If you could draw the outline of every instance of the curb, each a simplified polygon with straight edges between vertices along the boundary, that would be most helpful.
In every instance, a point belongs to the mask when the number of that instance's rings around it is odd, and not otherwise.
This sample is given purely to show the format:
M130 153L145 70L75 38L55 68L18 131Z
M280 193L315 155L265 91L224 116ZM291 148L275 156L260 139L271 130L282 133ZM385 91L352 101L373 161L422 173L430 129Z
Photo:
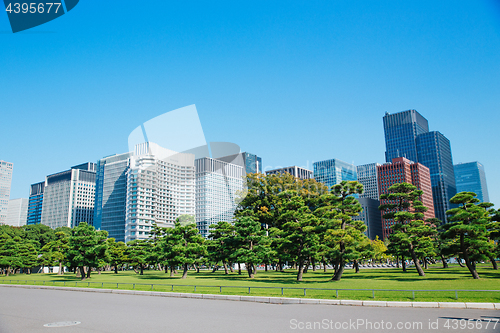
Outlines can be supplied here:
M458 309L471 309L500 310L500 303L476 303L454 302L408 302L386 301L337 300L335 299L309 299L295 298L273 297L249 296L208 294L182 293L131 290L109 289L86 288L66 287L26 285L14 285L0 284L0 287L20 288L29 289L42 289L68 291L121 294L126 295L138 295L164 297L183 298L204 299L234 301L241 301L262 303L275 304L309 304L332 305L355 306L380 307L392 307L435 308Z

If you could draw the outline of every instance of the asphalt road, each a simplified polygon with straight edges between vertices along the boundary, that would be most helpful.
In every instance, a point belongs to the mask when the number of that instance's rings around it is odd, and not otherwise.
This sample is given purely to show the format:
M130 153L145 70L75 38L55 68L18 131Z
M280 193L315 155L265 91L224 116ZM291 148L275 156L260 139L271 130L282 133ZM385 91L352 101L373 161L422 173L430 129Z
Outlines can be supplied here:
M394 308L296 304L284 305L229 301L95 293L53 290L10 288L0 287L0 333L55 332L59 333L74 332L202 332L249 332L253 333L301 331L360 332L500 332L500 322L494 327L495 323L500 320L500 311L486 310ZM77 321L79 325L64 327L44 327L45 323ZM486 330L486 322L493 319ZM481 321L467 321L472 318Z

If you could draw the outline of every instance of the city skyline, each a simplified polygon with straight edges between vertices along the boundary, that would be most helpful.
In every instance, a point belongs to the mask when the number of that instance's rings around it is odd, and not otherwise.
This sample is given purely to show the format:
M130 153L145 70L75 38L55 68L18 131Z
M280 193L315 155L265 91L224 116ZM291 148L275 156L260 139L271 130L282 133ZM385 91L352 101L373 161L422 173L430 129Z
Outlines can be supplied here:
M74 164L98 160L108 155L128 151L124 139L138 125L162 113L196 103L206 136L211 140L238 142L244 151L254 152L264 159L264 168L295 165L311 169L313 162L335 158L357 165L383 162L385 150L381 119L385 113L416 109L430 121L430 131L438 130L451 141L454 163L481 161L486 171L491 201L498 206L500 201L500 176L495 168L500 158L491 152L497 141L493 135L499 115L500 69L496 55L500 53L500 11L494 2L458 3L452 7L445 3L426 2L393 4L368 2L348 3L321 2L306 4L291 1L284 6L274 3L251 4L199 4L194 11L188 4L159 3L153 14L145 8L123 7L123 14L109 18L104 13L114 11L112 3L103 3L102 12L96 13L89 4L82 3L70 14L24 33L0 35L5 46L0 50L2 77L2 122L7 125L0 135L3 144L0 149L0 159L14 163L11 198L28 197L30 185L40 181L48 174ZM0 16L0 30L9 31L7 15ZM71 146L84 132L83 146L76 150ZM167 21L163 13L172 13Z

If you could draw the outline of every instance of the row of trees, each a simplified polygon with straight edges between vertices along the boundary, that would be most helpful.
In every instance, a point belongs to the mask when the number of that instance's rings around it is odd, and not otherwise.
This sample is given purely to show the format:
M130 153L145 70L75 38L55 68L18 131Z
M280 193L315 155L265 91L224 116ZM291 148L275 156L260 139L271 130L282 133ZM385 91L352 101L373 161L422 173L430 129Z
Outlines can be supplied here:
M271 175L251 174L247 176L248 190L239 202L234 223L220 222L212 226L210 240L205 240L198 232L193 217L181 216L173 228L153 227L149 239L132 241L126 244L107 237L107 231L97 231L85 222L72 229L66 228L51 229L45 226L27 226L20 228L0 227L0 268L7 275L20 269L30 272L30 268L37 265L58 266L61 275L65 265L85 279L90 276L92 270L102 271L113 266L116 274L121 266L134 267L138 274L143 274L144 269L152 267L174 275L178 268L183 270L182 278L186 277L190 267L198 270L203 265L224 268L226 274L237 264L240 272L243 263L250 278L254 277L259 265L271 266L282 271L286 263L297 268L297 281L302 281L304 272L320 263L326 271L327 264L334 267L333 281L340 281L347 263L352 263L357 272L362 261L386 258L388 254L401 261L406 272L406 259L412 260L419 275L423 276L428 263L440 258L446 267L446 258L455 257L464 261L474 278L479 278L475 266L477 262L490 259L496 269L495 258L499 256L499 211L495 211L490 203L479 203L473 193L461 192L450 200L457 207L448 211L450 223L442 225L438 219L423 220L426 209L419 199L423 193L410 184L394 184L382 198L386 203L380 206L385 218L394 220L392 233L385 243L380 240L371 241L364 234L366 227L363 221L357 220L361 207L355 196L364 190L358 182L343 182L329 189L313 180L299 180L288 174Z

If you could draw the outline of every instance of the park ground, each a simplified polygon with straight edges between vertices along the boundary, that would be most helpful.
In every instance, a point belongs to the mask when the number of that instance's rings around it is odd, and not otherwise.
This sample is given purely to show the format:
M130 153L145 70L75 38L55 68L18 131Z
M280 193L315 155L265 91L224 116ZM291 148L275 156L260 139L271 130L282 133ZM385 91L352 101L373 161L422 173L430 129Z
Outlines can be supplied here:
M413 267L404 273L399 268L362 269L357 274L351 268L345 271L341 281L330 281L334 271L312 270L304 274L304 281L296 282L296 270L288 270L281 272L259 270L254 279L249 279L244 270L241 275L236 272L225 275L223 270L213 272L202 269L199 273L190 270L187 279L180 279L182 271L173 278L161 271L145 270L143 275L136 274L133 270L117 272L107 271L100 274L93 272L90 279L82 281L74 273L56 274L18 274L0 278L0 284L16 284L70 286L101 288L148 290L160 291L234 295L248 295L249 291L252 296L275 296L298 297L329 299L340 299L373 300L373 290L375 290L375 300L390 301L478 302L489 302L500 303L500 270L492 270L491 265L481 264L477 266L481 279L474 280L467 269L452 265L448 269L432 266L426 270L426 276L420 278ZM346 290L348 289L367 289L365 290ZM307 288L305 297L303 288ZM385 292L381 289L391 289Z

